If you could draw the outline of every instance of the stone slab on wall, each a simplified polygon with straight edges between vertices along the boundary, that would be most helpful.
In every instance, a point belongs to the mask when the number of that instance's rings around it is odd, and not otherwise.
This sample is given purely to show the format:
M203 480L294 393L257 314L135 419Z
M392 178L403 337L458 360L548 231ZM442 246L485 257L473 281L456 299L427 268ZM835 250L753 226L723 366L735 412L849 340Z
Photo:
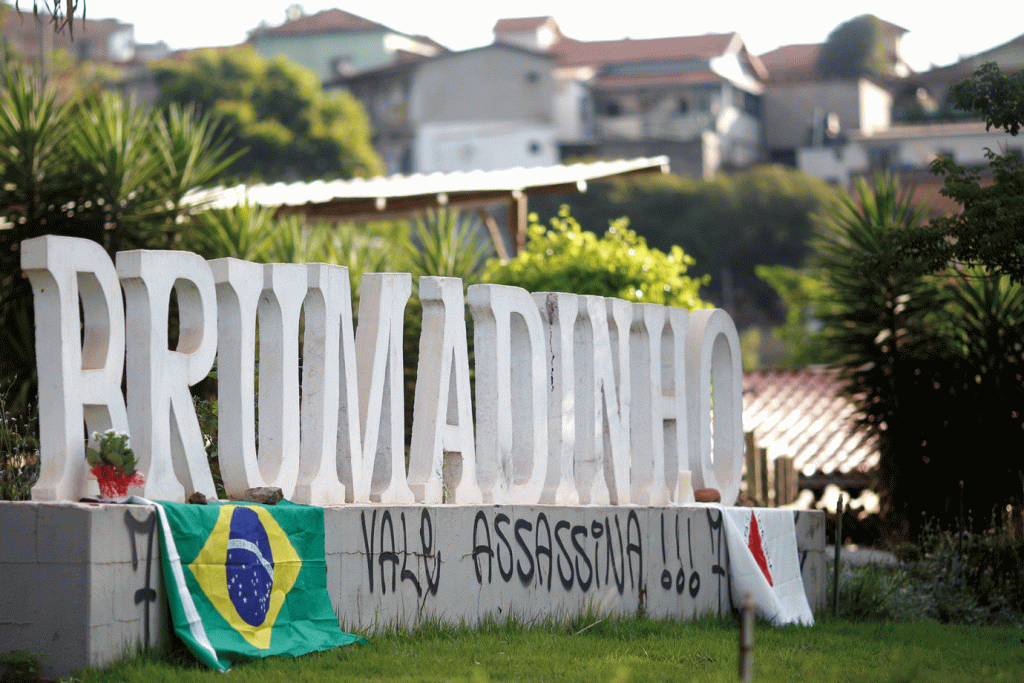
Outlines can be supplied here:
M812 611L816 614L825 606L827 579L825 517L823 511L794 511L794 519L801 573L806 595Z
M371 633L392 626L413 626L426 619L473 623L491 617L500 620L512 615L527 621L574 615L591 607L603 613L688 618L707 612L725 613L731 609L728 556L720 509L709 507L579 507L530 505L426 506L375 506L325 507L325 543L328 591L343 628ZM57 677L86 666L106 664L142 644L157 645L169 631L154 511L144 506L71 503L0 502L0 651L25 648L43 655L43 676ZM816 609L823 603L825 587L825 538L822 512L794 512L801 571L811 606Z

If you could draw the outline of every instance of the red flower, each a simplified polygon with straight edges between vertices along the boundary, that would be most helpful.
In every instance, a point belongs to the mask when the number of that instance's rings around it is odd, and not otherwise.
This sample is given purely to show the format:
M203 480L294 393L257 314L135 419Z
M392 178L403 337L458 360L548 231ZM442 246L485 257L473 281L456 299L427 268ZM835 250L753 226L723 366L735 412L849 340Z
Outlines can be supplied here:
M114 465L104 463L92 467L90 471L97 478L102 498L121 498L127 496L127 490L129 486L140 487L145 483L145 476L140 472L136 472L129 476L124 473L120 468Z

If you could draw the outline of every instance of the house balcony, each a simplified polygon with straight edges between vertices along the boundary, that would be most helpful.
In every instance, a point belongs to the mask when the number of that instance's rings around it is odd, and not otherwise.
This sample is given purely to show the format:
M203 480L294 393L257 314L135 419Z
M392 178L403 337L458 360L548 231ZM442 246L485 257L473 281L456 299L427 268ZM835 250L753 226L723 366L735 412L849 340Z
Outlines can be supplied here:
M598 139L642 140L645 136L644 119L639 115L618 115L616 116L598 116L595 121Z

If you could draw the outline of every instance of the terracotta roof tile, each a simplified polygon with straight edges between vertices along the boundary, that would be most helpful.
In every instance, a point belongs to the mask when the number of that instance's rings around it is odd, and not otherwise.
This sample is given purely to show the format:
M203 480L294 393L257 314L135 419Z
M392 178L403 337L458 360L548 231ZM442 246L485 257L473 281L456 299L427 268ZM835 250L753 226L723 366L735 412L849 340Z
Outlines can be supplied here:
M371 30L391 30L383 25L339 9L328 9L314 14L302 16L278 26L260 29L253 33L254 37L262 36L319 34L341 32Z
M728 34L709 34L700 36L645 39L628 39L609 41L582 41L566 38L552 46L551 52L558 55L560 66L597 65L631 62L672 59L699 58L707 59L725 54L738 34Z
M852 429L856 413L855 405L841 395L842 386L833 371L821 369L806 369L798 371L762 371L745 373L743 380L744 429L755 433L756 445L767 448L770 461L782 456L793 457L796 469L804 476L865 473L878 465L879 455L871 440L861 434L855 434Z
M552 16L539 16L535 17L503 18L497 21L493 29L494 33L503 32L517 32L533 30L552 20Z
M822 44L795 44L780 47L772 51L760 55L760 59L768 71L770 80L778 82L809 80L818 78L817 61Z

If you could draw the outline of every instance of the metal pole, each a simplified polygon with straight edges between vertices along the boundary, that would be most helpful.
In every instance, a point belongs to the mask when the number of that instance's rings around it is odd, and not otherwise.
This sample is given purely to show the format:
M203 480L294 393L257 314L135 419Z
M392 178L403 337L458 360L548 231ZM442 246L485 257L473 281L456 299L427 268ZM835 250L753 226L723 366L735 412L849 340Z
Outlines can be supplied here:
M838 618L839 608L839 574L842 540L842 522L844 506L844 498L841 493L838 501L836 522L835 541L834 570L833 575L833 602L834 616Z
M748 592L745 596L741 614L741 622L739 648L739 681L753 681L752 657L754 622L754 604L752 595Z

